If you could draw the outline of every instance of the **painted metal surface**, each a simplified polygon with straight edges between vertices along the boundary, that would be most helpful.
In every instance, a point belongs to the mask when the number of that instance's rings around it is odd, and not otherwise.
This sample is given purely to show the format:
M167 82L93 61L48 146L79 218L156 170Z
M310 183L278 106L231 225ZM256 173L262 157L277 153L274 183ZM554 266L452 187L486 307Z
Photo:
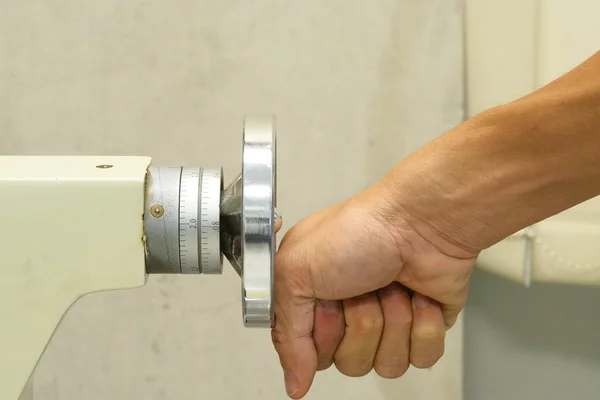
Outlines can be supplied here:
M92 292L143 286L146 280L143 235L143 212L146 171L151 159L144 157L0 157L0 322L0 398L4 400L18 399L62 316L77 299Z

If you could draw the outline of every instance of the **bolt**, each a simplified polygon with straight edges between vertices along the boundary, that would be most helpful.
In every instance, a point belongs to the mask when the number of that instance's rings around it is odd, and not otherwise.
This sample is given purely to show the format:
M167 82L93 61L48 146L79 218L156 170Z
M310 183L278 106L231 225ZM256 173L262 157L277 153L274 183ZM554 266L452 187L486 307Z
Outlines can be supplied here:
M162 217L164 213L164 208L160 205L153 205L151 208L150 212L153 217L158 218Z

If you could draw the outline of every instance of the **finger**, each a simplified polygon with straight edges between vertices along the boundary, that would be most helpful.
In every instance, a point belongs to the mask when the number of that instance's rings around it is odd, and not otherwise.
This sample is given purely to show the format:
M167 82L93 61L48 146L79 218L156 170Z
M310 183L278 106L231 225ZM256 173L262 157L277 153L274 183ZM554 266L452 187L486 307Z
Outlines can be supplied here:
M429 298L418 293L414 293L413 298L413 319L411 335L410 363L417 368L430 368L440 359L444 352L444 342L446 329L441 307L437 302Z
M327 370L333 363L333 357L344 335L345 327L344 313L341 301L321 300L317 302L315 309L315 319L313 332L313 336L318 358L318 364L317 371Z
M398 283L395 282L378 291L380 301L384 319L384 328L374 364L374 368L378 375L384 378L392 379L401 377L408 370L410 363L410 343L413 311L411 305L411 299L406 289Z
M467 281L464 285L464 288L451 299L449 299L448 303L444 302L442 309L445 325L447 330L453 327L456 322L466 303L468 295L469 285L469 280L470 274L466 277Z
M274 229L275 233L278 233L282 227L282 219L280 215L276 212L275 213Z
M317 354L312 336L314 321L314 310L315 304L314 295L305 291L311 287L307 280L308 276L302 269L289 267L291 265L302 265L296 260L286 260L278 253L275 263L274 285L275 311L275 325L272 331L272 339L283 369L287 395L293 399L300 399L307 393L312 383L317 367Z
M344 336L334 356L334 362L337 368L342 374L352 377L359 377L368 374L372 369L383 328L384 321L380 303L376 293L370 293L359 297L348 299L343 302L346 327Z

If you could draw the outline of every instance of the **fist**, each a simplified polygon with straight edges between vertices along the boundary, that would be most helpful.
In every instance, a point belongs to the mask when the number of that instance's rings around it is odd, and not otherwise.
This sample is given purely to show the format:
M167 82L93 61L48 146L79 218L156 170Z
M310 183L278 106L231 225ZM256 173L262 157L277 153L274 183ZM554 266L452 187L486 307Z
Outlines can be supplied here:
M440 238L425 237L411 226L411 218L395 208L384 188L376 186L348 200L310 216L292 228L284 237L275 258L275 326L272 332L273 342L283 368L287 393L291 398L300 399L308 392L317 371L324 370L334 365L344 375L354 377L366 375L373 369L383 378L397 378L403 375L411 364L418 368L431 368L443 354L445 333L455 322L466 301L469 280L476 256L445 245L443 253L439 248Z

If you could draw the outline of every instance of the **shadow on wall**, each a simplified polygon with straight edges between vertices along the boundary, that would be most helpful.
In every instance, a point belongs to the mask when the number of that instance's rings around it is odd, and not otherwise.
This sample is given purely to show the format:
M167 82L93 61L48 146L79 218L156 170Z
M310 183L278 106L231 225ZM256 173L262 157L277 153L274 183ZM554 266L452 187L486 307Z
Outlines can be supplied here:
M552 285L534 284L528 289L496 277L477 269L473 281L465 319L469 326L469 315L476 312L479 319L492 327L505 339L533 355L547 353L560 354L567 358L578 358L585 362L600 364L599 328L600 324L600 289L596 287L588 287L565 285ZM477 333L467 329L472 335ZM466 338L468 348L469 337Z

